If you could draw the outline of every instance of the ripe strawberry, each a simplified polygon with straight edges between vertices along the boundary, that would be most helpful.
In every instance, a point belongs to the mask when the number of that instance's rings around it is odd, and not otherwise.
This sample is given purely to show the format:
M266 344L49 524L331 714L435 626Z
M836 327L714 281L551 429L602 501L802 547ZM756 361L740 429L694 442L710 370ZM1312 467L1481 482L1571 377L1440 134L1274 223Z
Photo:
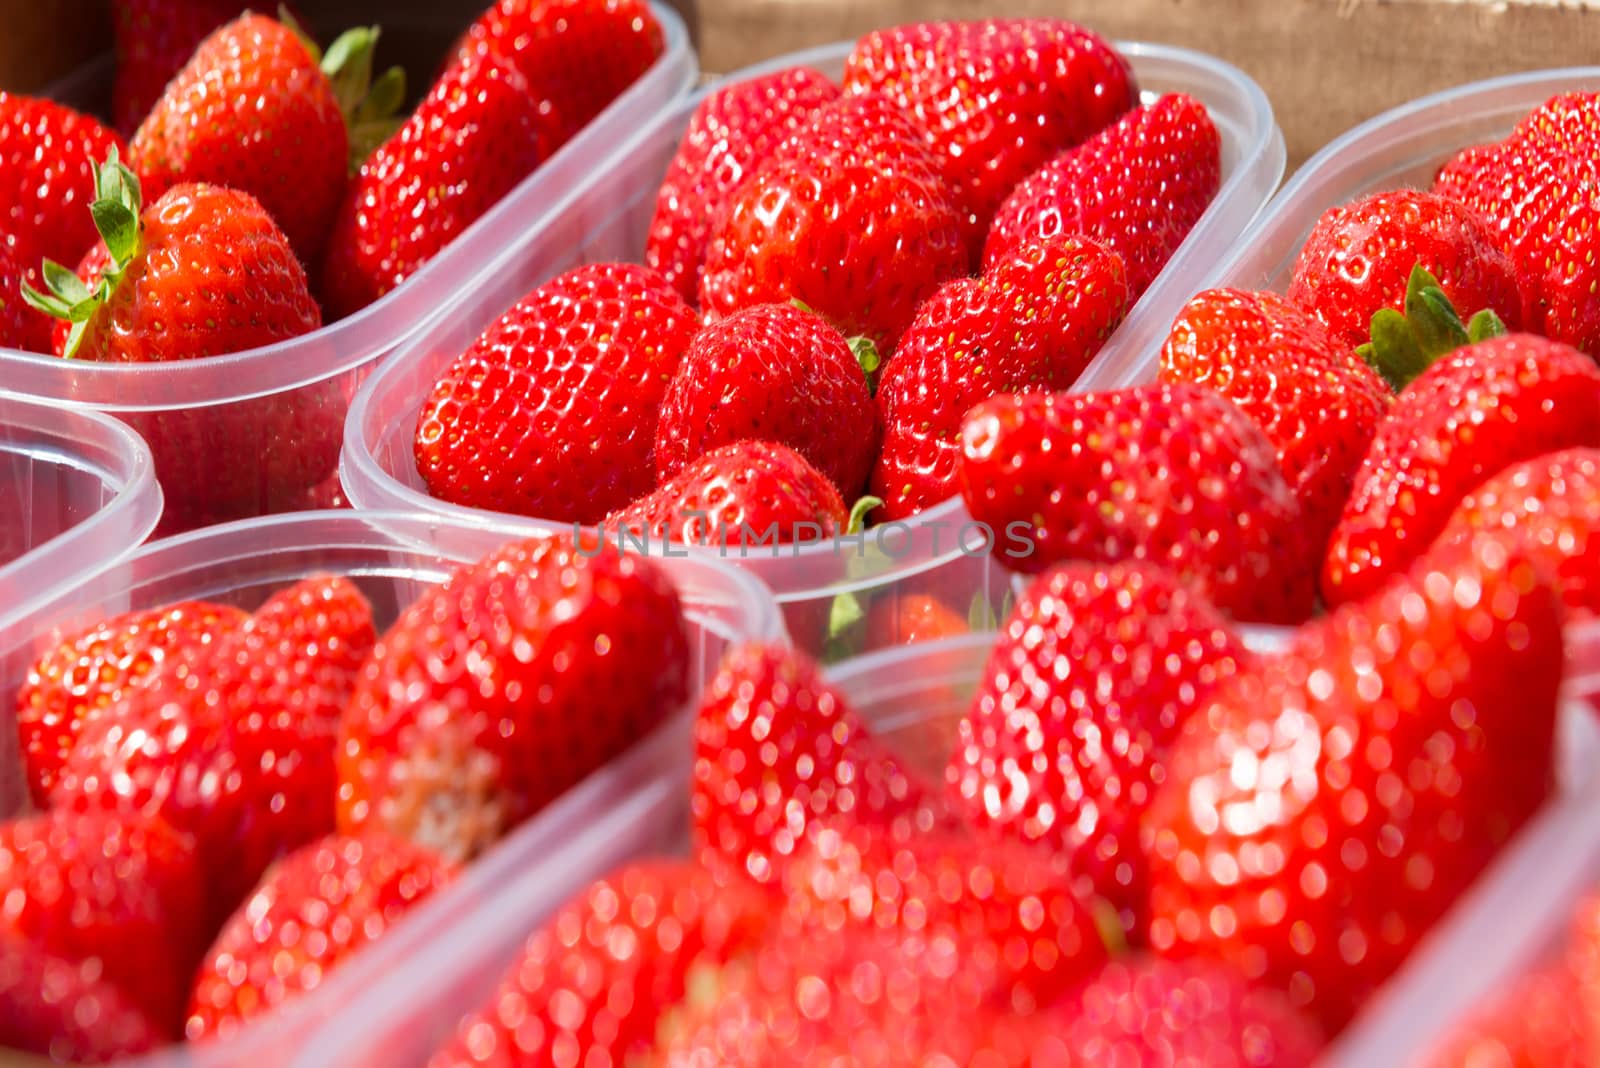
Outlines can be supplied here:
M401 128L372 152L349 182L329 232L321 268L319 292L331 318L353 315L395 288L482 216L554 151L557 120L541 108L541 102L511 60L496 52L464 53L447 68Z
M1289 623L1309 617L1315 593L1314 557L1297 500L1278 469L1270 441L1236 406L1216 393L1190 385L1155 385L1084 395L1060 394L1004 395L973 409L964 425L960 486L971 516L1001 536L1025 536L1029 554L1006 548L1006 566L1032 573L1073 558L1108 563L1139 561L1164 566L1236 619Z
M1122 258L1134 299L1144 292L1201 217L1221 185L1220 135L1202 103L1185 95L1174 93L1133 111L1082 144L1044 164L1021 181L994 214L983 252L986 269L1015 254L1017 248L1062 233L1089 236L1105 244Z
M208 643L189 643L119 703L90 715L82 725L79 743L59 773L52 799L57 806L106 807L155 815L194 837L207 880L207 903L213 922L220 923L278 857L332 829L335 728L361 663L375 639L370 609L355 587L344 578L309 578L273 595L244 624Z
M626 866L595 882L569 902L525 942L519 956L482 1009L461 1023L453 1040L429 1062L430 1068L498 1068L565 1063L566 1051L581 1050L589 1062L624 1065L652 1054L657 1036L697 987L714 986L716 973L731 960L753 948L768 927L769 898L744 884L719 885L700 865L673 860L647 860Z
M1373 370L1320 322L1275 293L1216 288L1197 295L1180 311L1160 355L1160 380L1167 383L1185 382L1214 389L1230 399L1265 432L1275 449L1284 477L1299 499L1309 541L1324 547L1344 507L1356 470L1365 455L1376 427L1392 402L1391 392Z
M1211 1068L1308 1068L1319 1061L1323 1043L1314 1025L1276 991L1254 988L1232 971L1204 961L1177 962L1142 956L1108 962L1097 976L1067 999L1058 1015L1066 1022L1061 1034L1070 1055L1064 1063L1149 1068L1188 1066Z
M762 885L780 886L788 868L823 826L839 830L843 820L886 828L903 839L956 824L937 794L900 767L889 751L873 738L848 704L822 680L817 669L806 656L775 646L747 645L730 650L703 694L695 721L695 756L691 800L694 848L702 863L714 871L738 872Z
M845 338L819 315L791 304L766 304L743 309L700 330L689 343L661 402L654 451L657 478L665 481L720 445L760 437L794 448L850 498L862 491L877 450L880 427L865 371L876 369L876 351L858 358Z
M1351 346L1363 344L1373 332L1373 315L1383 308L1401 309L1412 270L1420 265L1438 279L1449 302L1467 316L1488 308L1514 330L1523 319L1522 297L1511 262L1487 224L1478 215L1450 198L1417 190L1401 189L1375 194L1323 213L1301 251L1288 292L1289 301L1324 321L1335 339Z
M73 263L96 242L97 233L87 206L95 199L97 163L122 146L121 138L94 119L53 102L0 92L0 228L27 285L43 287L42 260ZM52 323L44 316L30 316L20 347L36 352L50 353Z
M1328 548L1322 576L1322 595L1332 605L1363 598L1409 566L1434 541L1465 494L1511 463L1574 446L1600 446L1600 370L1589 357L1566 346L1528 335L1509 335L1455 350L1432 365L1400 397L1379 427Z
M314 47L292 28L267 17L247 14L210 34L171 82L130 143L128 161L151 202L177 184L206 182L253 195L278 224L305 266L317 265L347 181L352 139L343 110L348 105L352 117L367 95L376 31L351 30L330 49L326 71ZM395 104L403 93L403 74L395 72L402 80L388 95Z
M415 439L416 466L431 495L453 503L565 522L592 523L648 493L656 485L653 446L662 399L699 322L666 281L646 268L621 263L580 267L539 286L492 325L450 366L422 407Z
M1137 89L1127 63L1107 41L1085 28L1056 17L919 23L871 32L858 42L845 63L845 91L881 93L911 117L937 153L963 215L963 234L975 262L996 209L1022 179L1060 152L1098 132L1137 102Z
M112 96L112 118L118 131L131 137L162 95L170 81L189 61L200 44L217 29L243 13L249 5L241 0L112 0L116 73Z
M25 938L0 931L0 1050L38 1054L52 1063L76 1065L110 1063L159 1048L170 1040L170 1030L155 1021L127 994L103 977L98 960L77 961L60 958Z
M1070 858L1080 893L1100 895L1117 908L1131 937L1143 938L1147 886L1138 836L1140 818L1165 777L1169 752L1191 710L1254 659L1218 612L1161 569L1143 564L1066 564L1035 579L1004 624L950 758L945 781L968 818L1006 838L1040 843Z
M273 866L255 890L226 923L205 956L194 985L185 1026L186 1039L231 1038L248 1022L317 987L345 960L387 933L411 908L450 881L455 871L432 852L379 833L352 837L333 834L305 845Z
M848 515L835 485L786 445L748 439L714 449L634 503L609 515L602 525L609 531L627 531L649 544L668 539L688 544L731 546L782 544L830 538L847 530Z
M696 304L714 221L736 190L785 139L808 123L816 110L839 97L841 90L821 74L798 66L713 90L696 109L659 190L647 240L644 262L674 285L687 303Z
M1588 1068L1592 1063L1589 1044L1593 1026L1584 1008L1576 977L1564 964L1554 964L1523 975L1492 995L1487 1004L1475 1007L1440 1049L1431 1052L1426 1063L1431 1068Z
M1485 538L1431 555L1372 597L1300 628L1282 652L1239 674L1190 718L1170 761L1168 778L1148 812L1143 833L1152 874L1150 944L1163 955L1217 957L1236 965L1251 979L1284 990L1335 1034L1548 796L1552 788L1557 694L1563 662L1560 601L1535 566L1499 540Z
M1544 155L1564 154L1580 156L1590 154L1600 142L1600 95L1592 91L1571 91L1553 96L1523 118L1505 141L1510 145Z
M191 971L203 951L205 937L202 876L191 843L159 821L121 817L111 814L56 811L0 823L0 937L26 941L63 964L84 965L86 979L100 979L146 1014L164 1037L177 1034Z
M957 612L937 596L926 593L896 594L889 596L878 596L868 607L865 619L866 649L874 650L956 637L969 633L972 629L967 617Z
M31 325L37 316L24 300L21 287L24 273L8 238L0 233L0 348L24 348L28 346Z
M48 649L30 668L16 698L16 718L30 793L36 806L47 807L56 779L77 743L84 720L126 700L130 692L171 658L187 656L241 625L247 617L239 608L202 602L186 602L123 614L69 636Z
M924 303L886 367L877 395L884 426L883 446L872 474L871 493L883 501L881 520L902 519L956 495L961 421L970 407L1001 393L1065 390L1072 385L1125 315L1131 300L1120 257L1093 241L1073 236L1058 236L1017 250L977 279L960 279L946 284Z
M701 286L701 306L709 317L722 317L758 304L798 299L839 326L844 333L867 335L883 353L892 350L922 301L946 280L964 273L968 259L960 237L960 213L941 172L941 164L913 125L893 104L877 95L848 95L814 111L810 125L793 133L733 195L714 224Z
M664 572L644 558L620 554L614 546L560 536L516 541L457 571L406 609L368 657L339 727L338 827L349 833L379 828L433 849L450 861L464 861L482 850L662 723L685 699L689 644L676 591Z
M666 47L660 26L645 0L498 0L470 27L460 47L457 62L470 61L487 54L510 61L525 80L542 113L552 115L557 122L552 150L570 139L651 67Z

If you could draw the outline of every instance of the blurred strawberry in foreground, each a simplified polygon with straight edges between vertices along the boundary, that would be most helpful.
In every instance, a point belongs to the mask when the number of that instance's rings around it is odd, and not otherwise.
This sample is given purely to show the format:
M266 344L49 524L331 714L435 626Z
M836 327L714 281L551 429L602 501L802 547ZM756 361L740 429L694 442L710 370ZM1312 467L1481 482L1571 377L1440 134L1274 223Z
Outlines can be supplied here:
M1171 757L1168 778L1145 817L1144 838L1151 868L1151 946L1163 955L1217 957L1238 967L1248 979L1281 989L1336 1033L1389 976L1553 791L1557 700L1563 660L1560 602L1538 567L1493 536L1431 554L1377 594L1300 628L1284 649L1234 677L1192 716Z
M1472 1012L1426 1061L1428 1068L1588 1068L1592 1063L1590 1041L1594 1027L1586 1012L1575 975L1559 963L1517 978Z
M363 666L339 728L337 805L339 828L348 833L378 829L411 840L454 862L469 860L585 777L641 740L681 706L687 694L688 642L677 591L657 564L606 545L559 536L514 542L457 571L413 602L377 643Z
M171 1031L142 1010L132 997L104 978L98 960L78 961L56 956L33 941L0 931L0 1050L36 1054L58 1064L92 1064L111 1063L167 1045Z

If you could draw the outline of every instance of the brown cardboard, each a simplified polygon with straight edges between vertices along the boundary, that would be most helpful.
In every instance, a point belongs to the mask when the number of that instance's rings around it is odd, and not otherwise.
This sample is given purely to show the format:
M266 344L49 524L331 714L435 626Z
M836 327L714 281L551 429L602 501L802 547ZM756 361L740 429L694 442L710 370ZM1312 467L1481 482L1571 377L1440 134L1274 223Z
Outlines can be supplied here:
M1113 37L1181 44L1225 58L1253 76L1267 92L1287 140L1291 169L1336 135L1368 117L1422 94L1512 71L1600 63L1600 3L1476 3L1465 0L1413 0L1397 3L1354 0L876 0L698 0L702 64L707 70L726 71L797 48L856 37L870 29L907 21L1017 14L1050 14L1072 18Z

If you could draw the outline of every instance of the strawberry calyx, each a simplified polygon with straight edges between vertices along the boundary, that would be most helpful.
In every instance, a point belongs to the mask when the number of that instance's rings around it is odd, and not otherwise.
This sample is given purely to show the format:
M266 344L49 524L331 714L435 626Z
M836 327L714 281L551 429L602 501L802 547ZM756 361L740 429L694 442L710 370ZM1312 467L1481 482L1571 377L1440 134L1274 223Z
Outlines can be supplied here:
M876 345L870 338L863 336L857 336L846 339L851 353L861 367L867 382L869 393L875 395L882 358Z
M1408 280L1403 312L1390 308L1379 309L1371 319L1371 342L1357 348L1357 353L1376 370L1398 393L1441 356L1460 347L1505 334L1507 328L1492 309L1482 309L1464 324L1436 278L1419 263L1413 268Z
M406 96L406 77L403 68L392 65L374 80L373 69L376 46L381 32L378 26L353 28L339 35L324 53L285 7L279 6L279 21L292 30L328 79L349 131L350 173L354 174L376 148L387 140L405 122L399 112Z
M49 293L42 293L23 283L23 298L38 311L72 324L61 356L72 359L80 349L90 318L110 297L142 249L142 198L138 178L121 160L115 146L95 171L95 197L89 207L96 229L107 249L109 261L92 288L70 269L48 258L43 261L42 275Z
M845 532L850 535L858 534L865 529L867 516L870 512L884 504L883 499L868 495L857 500L850 511Z

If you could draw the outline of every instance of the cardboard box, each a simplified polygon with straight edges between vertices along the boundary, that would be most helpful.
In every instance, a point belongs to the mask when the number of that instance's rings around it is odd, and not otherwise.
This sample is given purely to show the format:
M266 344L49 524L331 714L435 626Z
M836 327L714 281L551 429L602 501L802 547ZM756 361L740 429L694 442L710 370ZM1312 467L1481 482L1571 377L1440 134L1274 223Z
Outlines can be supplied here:
M1423 94L1513 71L1600 63L1600 1L1506 0L1128 0L994 0L697 0L702 63L706 70L726 71L799 48L858 36L873 28L911 21L1016 14L1048 14L1073 18L1112 37L1172 43L1205 51L1232 62L1258 80L1271 100L1288 144L1291 170L1333 137L1369 117Z

